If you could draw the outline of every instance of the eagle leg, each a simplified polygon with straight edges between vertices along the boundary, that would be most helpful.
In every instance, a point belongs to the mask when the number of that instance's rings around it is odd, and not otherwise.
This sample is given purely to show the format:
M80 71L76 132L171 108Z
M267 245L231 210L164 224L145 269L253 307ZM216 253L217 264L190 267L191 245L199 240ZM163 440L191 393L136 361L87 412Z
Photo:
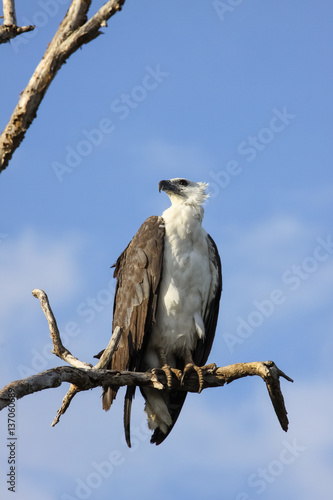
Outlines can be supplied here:
M167 358L165 352L163 348L159 348L158 350L157 348L157 354L161 365L161 369L164 373L166 377L167 381L167 386L170 391L173 387L172 376L173 378L173 376L171 368L167 361Z
M181 384L183 384L186 376L189 372L194 371L196 372L198 376L198 380L199 384L198 393L201 393L203 386L204 382L203 377L202 368L198 366L193 363L187 363L184 368L183 373L181 380Z
M186 376L189 372L194 371L197 373L198 377L199 388L198 389L198 393L201 393L204 385L204 381L203 372L209 370L213 373L217 368L215 363L213 363L199 367L194 363L191 352L188 350L186 350L184 358L185 365L182 376L181 381L182 385Z

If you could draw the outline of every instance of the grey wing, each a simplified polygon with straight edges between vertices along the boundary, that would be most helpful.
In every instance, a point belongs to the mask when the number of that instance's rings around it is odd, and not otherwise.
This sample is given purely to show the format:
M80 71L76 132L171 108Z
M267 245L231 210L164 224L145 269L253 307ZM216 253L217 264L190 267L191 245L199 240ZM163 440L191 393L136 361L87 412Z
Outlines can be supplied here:
M122 328L123 332L116 351L113 356L111 368L118 371L127 370L134 371L139 369L146 345L149 339L156 312L158 290L162 271L164 240L164 222L161 217L151 216L144 222L130 243L118 259L115 265L114 277L117 278L113 314L113 331L118 326ZM105 388L103 394L103 409L109 409L117 393L117 389ZM130 405L127 409L125 400L125 422L126 420L126 412L130 414ZM133 397L134 392L129 391L126 398L130 401L129 396Z
M221 262L217 247L210 235L207 235L208 241L210 264L212 279L207 305L204 316L205 332L205 336L204 340L199 340L199 341L193 354L193 361L199 366L203 366L206 362L210 353L215 334L218 317L220 300L222 289L222 279Z

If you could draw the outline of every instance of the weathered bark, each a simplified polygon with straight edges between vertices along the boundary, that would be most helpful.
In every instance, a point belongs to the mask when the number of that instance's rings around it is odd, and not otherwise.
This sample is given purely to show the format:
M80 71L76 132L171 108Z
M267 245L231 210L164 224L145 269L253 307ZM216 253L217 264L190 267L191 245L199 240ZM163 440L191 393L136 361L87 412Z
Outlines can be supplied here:
M49 303L48 298L45 292L35 288L32 292L33 296L39 299L43 311L48 322L51 337L53 344L53 348L52 352L60 358L75 367L80 368L96 369L106 368L111 362L113 354L117 347L122 331L119 327L116 328L111 337L107 347L94 367L91 364L80 361L65 348L62 343L59 330L53 313ZM80 392L80 388L73 381L63 400L62 406L58 411L56 416L52 424L54 426L59 420L61 416L67 409L71 401L76 394Z
M64 382L69 382L71 385L55 418L52 425L57 424L61 416L67 409L72 399L77 392L88 390L100 386L122 386L127 385L146 386L161 390L168 388L166 376L163 370L157 369L145 373L133 372L121 372L105 369L111 361L121 335L121 329L117 328L114 332L107 347L98 362L95 366L81 361L75 357L63 346L57 324L45 292L35 289L32 294L40 300L41 306L48 322L52 341L54 347L52 352L73 366L57 367L6 385L0 392L0 410L6 407L10 402L14 394L17 399L42 390L60 386ZM291 382L293 380L285 374L271 361L263 362L239 363L214 369L206 369L203 374L204 383L203 388L222 386L242 377L257 375L261 377L265 382L274 408L282 428L287 432L288 426L288 421L286 408L280 386L280 376ZM198 375L190 371L182 381L182 371L172 368L172 385L174 390L182 390L188 392L198 392L199 386Z
M57 387L66 382L73 384L73 388L66 394L73 393L68 400L68 396L63 400L66 407L63 412L59 410L56 420L53 425L59 421L60 415L66 411L73 396L80 391L84 391L101 386L114 386L118 387L131 385L151 387L160 390L168 388L165 371L157 369L152 372L119 372L110 370L89 368L79 368L72 366L63 366L51 369L21 380L15 381L5 386L0 392L0 411L7 406L14 394L17 399L42 390ZM257 375L261 377L265 382L282 429L287 431L288 427L287 413L280 387L279 378L283 377L290 381L293 381L287 376L271 361L263 362L239 363L218 368L213 372L209 370L203 375L204 379L203 389L222 386L242 377ZM182 390L188 392L198 392L199 385L196 373L189 373L182 382L182 374L180 370L172 369L174 390Z
M14 152L23 140L25 134L35 117L39 106L49 86L60 68L75 51L101 34L100 28L107 25L106 21L123 7L125 0L108 0L88 21L87 14L91 4L91 0L73 0L69 9L47 49L41 61L38 65L27 86L21 94L17 105L6 127L0 137L0 172L6 168Z
M18 27L17 25L15 8L15 4L14 0L3 0L3 5L4 21L2 26L0 26L0 44L8 42L10 39L14 38L20 34L33 30L36 27L31 25L30 26Z
M4 25L5 24L12 25L16 25L17 23L16 18L15 5L15 1L13 0L3 0Z

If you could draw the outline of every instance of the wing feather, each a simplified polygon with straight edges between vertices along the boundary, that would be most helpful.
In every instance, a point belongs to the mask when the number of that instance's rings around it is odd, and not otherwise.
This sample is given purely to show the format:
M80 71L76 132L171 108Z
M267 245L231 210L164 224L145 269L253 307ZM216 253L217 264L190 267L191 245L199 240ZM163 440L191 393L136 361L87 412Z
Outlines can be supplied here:
M163 217L152 216L148 218L142 225L130 243L118 259L115 265L114 276L117 280L114 303L113 320L113 330L118 326L123 327L123 333L116 351L113 357L111 368L119 371L126 370L134 371L144 369L142 361L156 315L158 300L158 291L162 273L164 238L165 233ZM212 278L207 305L204 315L205 335L204 340L199 340L193 354L193 360L199 366L205 365L211 349L216 329L222 285L221 263L218 251L215 243L211 237L207 235ZM178 417L184 403L187 393L182 391L173 391L167 395L167 405L173 422L166 435L158 429L154 431L151 442L159 444L165 439L172 429ZM126 441L130 447L130 418L132 402L135 392L135 387L128 386L126 392L124 414L124 420ZM117 393L117 389L109 388L104 388L103 397L103 409L109 409Z
M122 371L127 370L134 371L140 369L141 362L145 347L149 339L157 307L157 295L162 271L164 240L164 222L162 217L152 216L145 221L115 264L114 276L117 280L114 303L112 331L118 326L124 329L116 351L113 356L111 369ZM117 389L105 388L103 394L103 409L109 409L117 393ZM133 395L130 390L127 396L131 395L131 399ZM125 402L130 399L125 398Z
M204 316L205 332L205 338L198 341L196 348L193 354L193 361L199 366L204 366L210 353L215 334L219 310L220 300L222 289L222 277L221 262L217 247L214 241L208 233L208 243L210 263L212 278L207 305Z

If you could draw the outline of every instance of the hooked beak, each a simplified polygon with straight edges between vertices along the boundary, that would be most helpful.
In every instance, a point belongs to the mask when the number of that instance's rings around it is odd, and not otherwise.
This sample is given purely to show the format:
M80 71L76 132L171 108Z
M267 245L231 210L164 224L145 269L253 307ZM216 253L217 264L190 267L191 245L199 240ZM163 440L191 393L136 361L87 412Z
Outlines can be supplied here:
M163 191L168 192L175 192L177 191L174 185L171 181L167 180L164 180L160 181L158 186L159 190L159 192Z

